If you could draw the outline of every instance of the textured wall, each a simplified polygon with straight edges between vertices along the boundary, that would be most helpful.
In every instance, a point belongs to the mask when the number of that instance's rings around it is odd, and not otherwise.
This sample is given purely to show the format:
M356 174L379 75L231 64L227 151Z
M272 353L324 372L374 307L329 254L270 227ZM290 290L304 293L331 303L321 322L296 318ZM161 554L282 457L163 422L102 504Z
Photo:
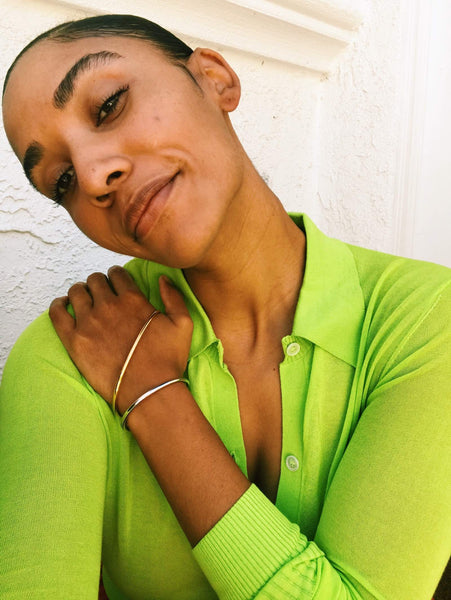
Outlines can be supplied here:
M332 235L349 242L389 252L393 251L395 183L399 138L400 27L399 4L397 0L374 0L368 4L368 11L366 19L353 46L341 60L321 91L320 152L318 185L316 194L320 224Z

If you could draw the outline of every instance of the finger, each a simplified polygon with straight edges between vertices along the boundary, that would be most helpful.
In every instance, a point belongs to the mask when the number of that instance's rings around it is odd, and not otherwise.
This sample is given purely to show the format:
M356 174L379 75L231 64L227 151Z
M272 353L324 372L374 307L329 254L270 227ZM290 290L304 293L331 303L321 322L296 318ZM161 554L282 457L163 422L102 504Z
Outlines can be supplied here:
M111 285L114 290L118 295L126 291L140 291L138 287L133 279L126 269L122 267L116 265L111 267L108 271L108 277Z
M86 284L81 282L75 284L69 289L68 294L69 301L73 308L76 319L92 308L92 298L89 292L88 288Z
M89 275L87 279L87 286L92 299L93 306L97 303L101 302L115 294L111 287L107 278L103 273L96 272Z
M56 331L59 337L63 339L73 331L75 327L75 320L69 313L67 309L69 302L68 296L55 298L51 303L49 309L49 316Z
M166 276L160 276L159 281L161 298L165 307L166 315L175 323L181 322L183 320L187 320L191 321L191 319L182 294L172 283Z

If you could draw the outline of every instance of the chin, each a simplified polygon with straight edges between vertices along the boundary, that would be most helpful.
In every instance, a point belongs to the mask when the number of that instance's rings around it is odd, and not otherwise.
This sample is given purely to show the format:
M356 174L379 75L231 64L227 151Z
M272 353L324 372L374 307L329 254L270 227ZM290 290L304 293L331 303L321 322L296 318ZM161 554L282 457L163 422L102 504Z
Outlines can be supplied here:
M183 220L178 222L177 226L173 224L157 239L150 236L147 245L144 239L140 245L140 255L147 259L170 267L183 269L194 268L208 262L217 234L218 226L214 223L205 221L197 225L192 220L188 220L189 226L182 226Z
M203 263L208 253L204 244L195 244L192 240L183 240L177 239L176 243L168 244L167 248L163 250L148 249L142 248L138 256L157 263L173 268L186 269L195 267Z

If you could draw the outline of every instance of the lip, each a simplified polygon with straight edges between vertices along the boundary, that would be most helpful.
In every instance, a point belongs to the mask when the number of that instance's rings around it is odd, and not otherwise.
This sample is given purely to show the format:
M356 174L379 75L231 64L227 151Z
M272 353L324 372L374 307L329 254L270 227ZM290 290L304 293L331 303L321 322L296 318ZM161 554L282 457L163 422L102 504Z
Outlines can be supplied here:
M171 191L168 189L179 172L156 177L148 182L136 191L131 197L127 205L124 216L125 228L136 240L144 235L144 229L148 230L157 220L169 193L163 193ZM145 219L146 223L142 223Z

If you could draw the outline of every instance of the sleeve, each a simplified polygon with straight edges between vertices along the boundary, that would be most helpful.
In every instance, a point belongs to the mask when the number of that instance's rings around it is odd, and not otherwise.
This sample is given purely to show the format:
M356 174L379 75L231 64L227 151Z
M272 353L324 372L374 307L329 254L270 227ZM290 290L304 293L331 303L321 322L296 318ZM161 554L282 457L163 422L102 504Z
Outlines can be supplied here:
M72 363L56 334L47 315L42 315L21 336L7 362L0 392L0 597L4 600L43 599L55 600L98 599L104 502L107 468L107 444L99 400Z
M314 541L308 541L296 525L289 522L254 485L250 488L194 549L195 555L221 600L280 600L370 600L431 600L450 553L451 525L450 395L451 383L450 297L448 289L422 317L392 352L384 373L374 388L329 488Z

